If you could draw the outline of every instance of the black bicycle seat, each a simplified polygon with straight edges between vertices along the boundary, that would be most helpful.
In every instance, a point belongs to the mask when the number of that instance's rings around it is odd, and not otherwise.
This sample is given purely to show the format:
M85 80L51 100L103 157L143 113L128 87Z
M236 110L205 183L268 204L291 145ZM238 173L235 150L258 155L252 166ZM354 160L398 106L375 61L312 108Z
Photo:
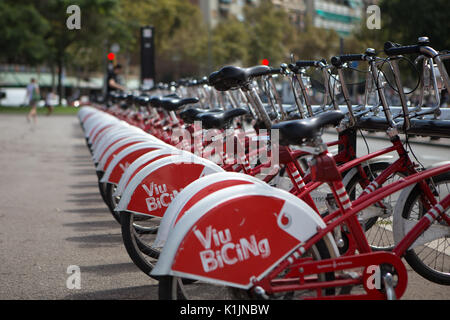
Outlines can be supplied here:
M180 109L185 106L185 105L190 104L198 103L199 100L196 98L187 98L181 99L177 98L165 97L160 99L160 106L164 109L168 111L175 111Z
M197 118L200 114L208 112L223 112L223 109L215 109L209 110L211 109L191 108L189 108L185 110L180 112L180 116L183 120L184 122L189 123L193 123Z
M321 129L327 126L333 125L337 126L345 116L341 111L329 111L308 119L294 120L287 121L276 124L272 126L272 129L280 129L280 143L286 145L295 145L302 144L306 140L312 139L316 137Z
M245 85L251 78L264 75L268 73L271 69L270 67L262 65L252 67L248 68L243 68L232 66L226 66L218 71L214 72L209 76L208 80L210 85L214 87L216 90L223 91L239 88Z
M222 112L210 112L202 113L196 117L198 120L202 121L202 126L207 129L223 129L227 127L231 124L231 121L235 118L239 116L245 115L249 112L243 108L236 108L232 109Z

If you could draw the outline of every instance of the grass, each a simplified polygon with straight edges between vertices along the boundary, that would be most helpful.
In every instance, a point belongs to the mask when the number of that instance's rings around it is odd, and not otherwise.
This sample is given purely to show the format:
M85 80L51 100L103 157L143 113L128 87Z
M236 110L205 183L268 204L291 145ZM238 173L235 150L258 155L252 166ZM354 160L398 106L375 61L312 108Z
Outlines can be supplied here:
M0 106L0 114L25 114L29 112L30 111L30 107L14 107ZM56 106L53 110L52 115L74 115L78 113L79 108L71 107ZM45 107L40 107L42 108L37 108L37 111L38 115L46 115L48 111L49 110Z

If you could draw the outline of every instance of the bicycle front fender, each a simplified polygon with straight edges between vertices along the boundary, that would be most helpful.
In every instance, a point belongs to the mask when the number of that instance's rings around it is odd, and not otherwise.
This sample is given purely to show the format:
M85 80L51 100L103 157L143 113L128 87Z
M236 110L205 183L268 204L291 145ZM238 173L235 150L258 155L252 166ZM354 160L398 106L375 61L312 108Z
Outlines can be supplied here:
M241 173L223 172L209 175L198 179L190 184L185 188L180 193L172 202L169 206L163 217L159 226L157 236L153 244L153 247L158 248L162 248L164 245L170 232L174 227L175 225L186 212L189 209L202 199L219 190L238 185L258 184L268 187L263 181L251 176Z
M155 161L143 168L133 177L124 191L118 205L115 210L119 212L125 211L138 214L149 215L157 217L162 217L170 203L187 185L201 177L216 172L223 172L223 169L211 162L197 157L192 154L183 153L183 155L178 155L166 157Z
M99 137L94 146L93 144L93 160L97 163L102 159L107 149L111 147L116 143L121 140L129 137L138 136L143 136L147 135L138 131L134 132L129 128L119 125L118 125L104 131Z
M236 186L220 190L204 198L188 210L170 233L157 263L151 274L153 276L169 275L227 285L244 289L250 288L254 280L260 280L277 265L297 250L301 250L301 244L316 234L318 227L324 228L325 224L317 213L301 200L285 191L278 189L255 184ZM331 235L326 236L332 245L335 257L339 255Z
M142 169L146 166L155 161L164 157L176 155L181 153L180 149L166 145L164 145L153 151L148 152L139 157L134 161L131 164L125 171L122 175L117 185L117 187L113 195L116 196L122 196L123 192L132 178Z
M139 157L147 153L158 149L164 146L162 143L146 142L139 142L128 147L119 152L114 158L111 162L100 181L103 183L118 184L122 175L130 165L132 163Z
M96 168L97 171L106 171L109 165L117 154L119 154L121 151L130 146L136 144L140 142L150 142L151 140L145 135L139 135L123 139L116 143L110 148L106 151L102 158L100 159Z

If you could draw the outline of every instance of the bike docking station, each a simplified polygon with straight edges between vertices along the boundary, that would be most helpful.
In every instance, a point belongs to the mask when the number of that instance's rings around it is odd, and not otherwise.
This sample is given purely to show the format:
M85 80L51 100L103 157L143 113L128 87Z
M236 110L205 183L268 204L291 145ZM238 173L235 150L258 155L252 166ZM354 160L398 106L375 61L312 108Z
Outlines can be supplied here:
M169 83L159 83L138 93L111 92L109 106L97 105L81 108L78 116L96 167L100 192L113 217L120 223L123 242L131 259L145 275L158 281L159 298L163 300L191 299L320 300L348 299L352 300L399 299L404 295L408 284L408 273L402 258L423 278L442 285L450 285L450 260L447 247L442 245L450 235L450 162L435 163L427 168L420 165L407 138L402 142L403 135L450 138L450 109L441 108L440 91L450 87L450 81L443 62L450 57L448 53L435 51L426 37L421 37L415 45L403 46L390 42L385 43L383 58L370 47L365 53L332 57L329 64L325 59L292 61L277 68L261 65L246 68L226 66L201 79L183 79ZM215 304L211 308L185 302L173 311L177 316L196 315L259 315L264 319L273 314L269 304ZM410 54L418 55L417 65L425 70L417 87L420 92L420 100L416 107L407 102L397 61ZM354 106L343 71L356 61L366 68L364 104ZM389 146L357 157L358 133L363 131L384 132ZM323 76L325 93L322 105L311 105L306 72L310 68L318 70ZM289 80L295 101L293 105L283 104L275 84L276 77ZM400 106L390 106L385 90L392 89L399 96ZM324 128L336 129L336 140L327 142L322 139ZM395 82L391 85L382 69L383 65L389 65ZM434 106L423 107L426 96L434 99ZM435 261L426 260L433 253Z

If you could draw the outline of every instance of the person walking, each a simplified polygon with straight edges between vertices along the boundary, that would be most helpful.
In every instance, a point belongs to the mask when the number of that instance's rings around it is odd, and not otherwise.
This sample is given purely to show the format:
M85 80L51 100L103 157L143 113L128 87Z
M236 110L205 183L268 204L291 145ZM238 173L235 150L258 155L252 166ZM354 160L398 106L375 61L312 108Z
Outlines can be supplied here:
M26 98L28 101L29 106L31 107L30 111L27 116L28 123L29 121L30 123L32 117L34 122L36 125L37 119L37 103L40 99L40 90L35 78L31 78L30 82L27 87L26 92Z
M47 116L48 116L53 112L54 108L54 104L53 102L57 97L54 90L50 90L52 91L49 91L46 97L45 105L48 109Z

